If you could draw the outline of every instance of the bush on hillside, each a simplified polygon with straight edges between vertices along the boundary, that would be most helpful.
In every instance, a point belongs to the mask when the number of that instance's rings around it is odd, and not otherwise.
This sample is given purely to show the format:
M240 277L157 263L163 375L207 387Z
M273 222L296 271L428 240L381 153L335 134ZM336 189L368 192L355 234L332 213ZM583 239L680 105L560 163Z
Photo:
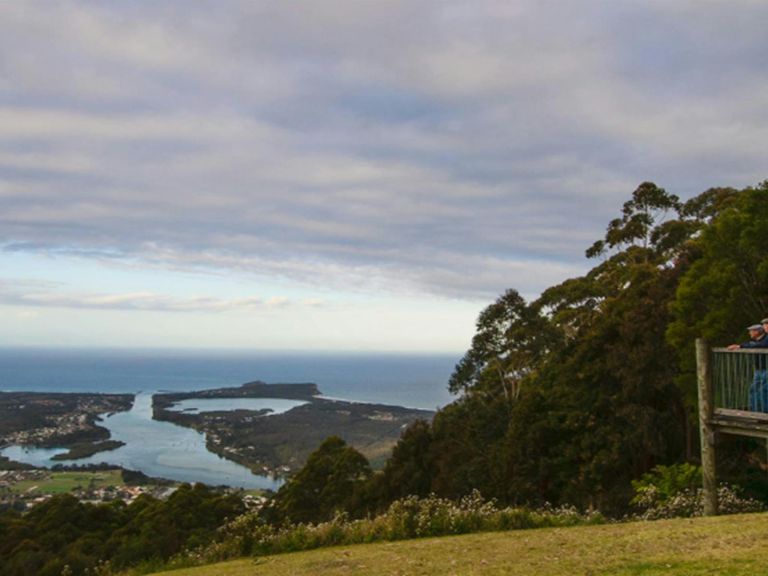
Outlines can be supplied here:
M636 494L631 503L637 507L638 511L632 518L642 520L651 520L681 517L696 517L704 515L704 502L700 467L685 463L668 466L658 466L632 484ZM765 506L762 502L743 496L739 489L722 483L718 489L718 506L720 514L732 514L765 511Z
M635 496L630 503L637 506L645 508L663 503L684 491L692 491L702 486L702 476L701 467L686 463L667 466L658 465L639 479L632 481L632 486L635 492Z
M312 549L320 547L470 533L476 532L601 523L605 520L599 513L582 514L572 507L548 507L536 511L520 508L499 508L494 501L485 500L478 491L456 501L430 496L426 498L406 497L392 503L384 514L368 519L352 520L343 512L328 521L320 523L294 524L279 528L267 523L255 513L248 513L225 525L219 532L219 537L214 544L180 556L172 563L173 567L209 563L246 555L263 555Z
M645 492L638 504L640 512L631 518L641 520L652 520L682 517L699 517L704 515L704 502L703 489L699 488L682 490L670 498L661 499L657 491L652 488ZM722 483L718 488L718 510L720 514L730 514L762 512L767 509L761 501L742 496L739 489Z

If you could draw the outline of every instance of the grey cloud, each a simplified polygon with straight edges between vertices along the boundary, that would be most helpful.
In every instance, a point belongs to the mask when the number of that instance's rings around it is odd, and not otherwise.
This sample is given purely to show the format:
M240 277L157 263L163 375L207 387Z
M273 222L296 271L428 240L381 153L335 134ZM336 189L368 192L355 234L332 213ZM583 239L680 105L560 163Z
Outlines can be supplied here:
M215 313L236 311L241 312L262 312L285 307L316 307L325 305L323 299L306 299L294 301L282 296L264 298L253 296L229 299L206 296L181 298L150 292L106 293L82 293L67 291L63 284L30 279L0 279L0 304L5 305L104 310L133 310L175 312L192 312Z
M0 246L66 252L137 264L279 276L319 285L420 292L487 300L511 285L531 294L586 267L582 255L638 183L649 178L685 197L715 185L745 186L764 179L763 145L768 131L768 80L763 72L768 43L761 27L767 10L760 2L690 2L608 3L499 2L487 0L468 5L457 2L317 3L305 4L230 2L109 3L53 2L0 4Z

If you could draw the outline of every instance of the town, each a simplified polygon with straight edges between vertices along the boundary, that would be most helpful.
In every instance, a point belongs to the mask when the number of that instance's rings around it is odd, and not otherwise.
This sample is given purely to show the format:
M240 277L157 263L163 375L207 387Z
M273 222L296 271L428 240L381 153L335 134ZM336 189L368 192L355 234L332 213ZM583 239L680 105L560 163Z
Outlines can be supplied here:
M66 447L79 443L109 439L109 432L97 424L102 414L129 410L135 397L131 394L40 393L0 392L0 448L11 444L42 447L61 446Z
M165 500L179 488L179 483L149 478L141 474L117 468L91 469L76 470L72 469L64 470L31 469L21 470L0 470L0 511L11 509L20 512L47 501L57 494L68 493L84 503L99 504L120 501L130 505L143 494L159 500ZM246 491L235 489L222 489L223 492L238 494L241 498L246 509L259 509L268 499L261 491Z

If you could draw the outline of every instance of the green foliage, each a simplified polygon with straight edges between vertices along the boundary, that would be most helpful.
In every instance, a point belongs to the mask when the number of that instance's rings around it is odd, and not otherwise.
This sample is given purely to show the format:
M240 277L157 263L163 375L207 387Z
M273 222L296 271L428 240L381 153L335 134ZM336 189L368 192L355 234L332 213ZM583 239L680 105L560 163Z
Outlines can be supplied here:
M650 182L643 182L633 193L632 198L623 205L621 217L611 221L606 232L605 238L594 243L586 252L587 257L591 258L605 254L607 250L617 248L626 249L631 246L641 246L645 252L653 246L658 247L660 238L667 236L668 229L659 226L670 211L680 212L681 206L679 199L676 195L668 193L663 189ZM643 257L648 258L651 254L647 254Z
M495 397L501 394L508 402L517 397L524 381L532 373L539 361L551 347L557 344L555 332L537 308L528 304L515 290L509 290L494 303L482 311L477 322L477 331L472 341L472 346L457 366L449 382L449 388L453 393L480 394Z
M744 338L744 327L764 317L768 308L768 243L764 240L768 223L768 181L755 188L750 188L736 195L725 196L720 201L721 210L696 240L696 248L700 255L681 279L673 308L675 318L668 330L669 341L685 356L689 356L694 337L704 337L715 343L727 343Z
M295 522L318 522L328 520L341 511L359 511L362 507L362 495L366 481L371 476L371 469L365 457L338 437L333 436L326 439L315 452L311 454L303 468L278 491L265 515L277 523Z
M681 490L671 497L664 499L660 498L658 492L652 487L637 498L636 506L639 512L632 516L632 519L644 520L653 520L675 518L687 518L704 516L704 501L703 488L692 488ZM762 502L742 495L740 491L722 483L717 489L718 506L720 514L737 514L763 512L767 509Z
M103 573L141 564L160 564L187 546L200 546L211 542L217 527L245 511L239 497L218 494L201 485L182 485L166 502L142 496L129 506L120 502L98 505L82 503L70 495L58 495L32 509L24 516L9 512L0 514L0 573L8 576L36 574L57 575L66 570L72 575L85 574L98 568Z
M510 409L504 397L494 399L471 395L464 397L441 410L433 420L433 440L431 449L432 475L432 488L436 494L448 498L458 498L476 489L495 498L503 497L507 479L503 440L510 421Z
M544 292L538 301L528 304L512 289L481 313L472 346L457 367L449 385L463 396L437 414L432 425L431 488L441 496L457 498L475 488L504 502L540 504L547 501L597 507L619 513L631 496L631 480L656 465L684 457L690 423L674 381L677 374L675 353L663 338L670 320L668 304L673 300L682 268L672 262L686 252L686 242L699 226L692 218L681 216L684 207L677 197L652 184L643 183L624 206L620 217L610 223L604 239L595 244L587 254L607 257L583 277L571 279Z
M589 273L547 289L537 301L528 303L514 290L509 290L480 314L471 347L458 364L448 386L461 397L438 412L430 429L421 430L417 452L413 439L401 439L401 448L412 456L391 461L388 480L376 477L378 502L397 496L390 478L405 478L405 470L415 470L416 452L423 467L418 468L419 485L410 487L423 495L427 485L441 497L458 498L476 488L504 503L541 504L544 500L597 508L617 515L625 512L632 495L632 481L657 466L695 459L695 388L691 386L693 336L727 332L725 325L740 328L768 314L768 260L761 232L768 229L767 185L739 192L728 188L712 189L684 203L651 182L640 184L587 256L603 258Z
M658 465L639 479L631 482L636 495L630 503L637 505L646 500L648 494L653 493L653 498L662 504L684 490L693 490L701 486L702 480L701 467L685 463L681 463L668 466Z
M223 527L216 542L204 548L185 553L174 560L172 566L186 566L194 564L203 564L241 556L244 552L253 555L265 555L333 546L480 532L603 523L603 519L598 513L582 514L572 507L554 508L550 506L537 510L503 507L484 499L479 492L474 491L457 501L430 496L425 498L411 496L394 501L384 513L372 518L352 520L345 514L338 514L325 522L313 524L296 524L278 528L266 522L255 513L245 514Z
M686 463L667 466L657 466L637 480L632 482L635 494L631 503L639 512L633 517L644 520L652 520L665 518L702 516L704 512L704 503L701 467ZM762 502L742 495L741 490L722 483L718 488L718 506L720 514L732 514L765 511L765 506Z
M738 192L728 189L710 190L687 204L691 212L706 220L699 234L691 243L691 261L681 277L671 309L674 317L667 327L666 340L677 350L679 370L676 380L690 413L695 415L696 397L695 358L694 348L695 338L703 337L716 346L746 340L745 327L768 315L768 245L765 241L765 231L768 224L768 184L764 183L757 187Z
M525 486L539 485L537 498L597 506L605 510L615 509L625 502L630 480L657 463L679 458L684 454L686 415L673 382L676 372L673 352L664 342L664 332L668 317L666 304L674 294L674 271L648 263L633 263L622 273L627 280L620 293L604 298L599 307L599 313L569 344L552 355L541 373L530 401L521 402L515 411L509 437L512 455L520 475L519 490L526 494ZM538 460L537 453L545 441L543 458L533 470L526 462ZM542 475L548 479L545 485L537 481Z
M425 497L432 491L432 434L430 424L423 420L418 420L406 428L395 447L382 472L372 477L367 487L366 499L370 508L377 509L387 505L394 500L410 495Z

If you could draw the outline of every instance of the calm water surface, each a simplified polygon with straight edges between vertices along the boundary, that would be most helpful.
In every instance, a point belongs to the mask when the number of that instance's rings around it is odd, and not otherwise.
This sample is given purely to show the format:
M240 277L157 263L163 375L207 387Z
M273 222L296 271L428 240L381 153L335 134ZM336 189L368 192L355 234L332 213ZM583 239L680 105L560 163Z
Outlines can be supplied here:
M112 439L124 442L127 444L113 451L99 453L87 458L70 461L55 461L50 459L55 455L67 451L62 449L34 449L17 446L12 446L0 451L2 455L14 460L39 466L50 467L56 464L97 464L103 462L142 472L150 476L185 482L201 482L212 485L226 485L252 489L277 489L281 482L268 476L255 475L247 468L220 457L208 451L205 444L205 435L191 429L152 419L152 394L142 393L138 395L131 411L116 413L104 419L103 425L110 430Z
M447 388L449 378L461 355L441 354L364 354L275 352L141 350L0 348L0 391L136 393L143 390L172 391L191 391L222 387L230 387L257 380L272 383L316 383L323 395L352 401L389 404L432 410L447 404L454 399Z
M258 488L276 488L280 483L272 478L254 475L247 469L211 453L206 449L204 435L193 430L151 419L151 394L139 391L188 391L235 386L257 380L273 383L317 383L323 396L351 401L390 404L433 410L453 400L447 389L447 382L460 355L442 354L346 354L282 352L138 350L0 348L0 391L137 393L133 410L106 417L103 425L111 431L112 438L127 443L122 448L74 461L51 461L52 457L65 450L7 447L0 454L15 460L48 467L58 463L109 463L140 471L152 476L184 481ZM195 399L179 403L178 409L208 410L233 409L233 400ZM296 405L296 401L277 399L248 399L252 410L270 408L277 414Z
M175 403L167 409L171 411L195 414L217 411L246 410L254 411L269 410L271 415L284 413L293 408L306 404L308 402L296 400L276 398L190 398Z

